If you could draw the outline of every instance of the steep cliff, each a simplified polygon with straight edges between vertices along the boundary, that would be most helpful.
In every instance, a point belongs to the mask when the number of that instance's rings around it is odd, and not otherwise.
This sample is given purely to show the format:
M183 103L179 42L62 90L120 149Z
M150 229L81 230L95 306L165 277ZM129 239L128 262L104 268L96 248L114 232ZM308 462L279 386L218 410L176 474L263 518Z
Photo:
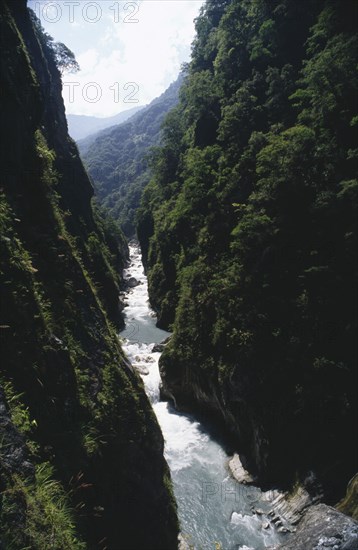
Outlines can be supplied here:
M120 306L118 296L120 281L116 273L125 262L126 248L123 238L93 211L91 204L93 191L74 144L68 135L61 92L61 78L50 48L31 19L24 0L0 1L1 44L1 211L1 275L2 279L0 400L1 544L4 548L154 548L177 548L177 521L168 468L163 457L163 439L141 382L126 363L112 321L118 323Z
M328 500L333 504L341 497L356 468L355 422L357 397L356 360L356 243L357 169L356 128L357 74L355 69L357 45L357 3L322 0L299 2L292 0L207 0L199 18L189 73L180 95L180 102L166 120L162 148L157 152L152 181L145 189L137 228L148 272L150 299L159 316L159 327L172 326L174 334L160 361L165 392L183 409L196 410L221 422L233 437L237 447L246 456L247 466L265 482L287 484L311 470L318 472Z

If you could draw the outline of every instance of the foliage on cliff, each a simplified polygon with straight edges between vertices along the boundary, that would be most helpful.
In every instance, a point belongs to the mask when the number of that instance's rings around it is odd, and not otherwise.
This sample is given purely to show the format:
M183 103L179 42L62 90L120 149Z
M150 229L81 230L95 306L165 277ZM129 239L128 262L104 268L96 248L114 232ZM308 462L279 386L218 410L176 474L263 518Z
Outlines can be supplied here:
M126 363L112 322L118 321L120 308L118 293L121 282L117 274L125 262L126 247L122 234L90 206L93 191L73 141L68 136L61 91L61 79L56 57L32 23L24 0L13 2L0 0L2 96L1 105L2 134L0 158L1 174L0 218L1 275L0 462L1 471L0 520L0 546L9 549L32 548L36 549L103 548L140 548L147 545L158 548L176 548L177 522L167 466L163 458L163 440L141 382Z
M125 234L130 237L135 233L135 214L139 206L143 189L148 183L150 179L150 169L146 156L153 147L159 144L161 133L161 126L166 114L175 106L178 100L178 92L183 79L181 75L160 97L155 99L150 105L134 116L128 122L103 131L87 149L86 144L92 136L78 143L81 155L92 178L97 196L101 204L115 220L119 222Z
M355 475L350 481L348 485L346 494L342 500L337 504L336 508L340 511L350 516L358 522L358 474Z
M48 34L43 27L40 20L36 15L34 11L30 9L29 11L31 20L35 28L35 31L43 49L47 51L53 58L57 67L61 73L69 73L73 74L79 71L80 67L73 52L64 44L60 42L54 42L53 37Z
M320 0L207 0L196 23L197 33L187 79L181 91L179 104L166 119L162 147L155 153L153 179L144 192L139 219L138 233L148 271L150 298L159 315L159 326L172 326L175 335L163 354L161 364L165 389L175 396L178 406L212 412L223 419L261 478L274 481L292 478L295 472L313 468L320 472L332 495L342 490L355 467L356 336L355 284L356 268L357 142L357 3L352 1Z

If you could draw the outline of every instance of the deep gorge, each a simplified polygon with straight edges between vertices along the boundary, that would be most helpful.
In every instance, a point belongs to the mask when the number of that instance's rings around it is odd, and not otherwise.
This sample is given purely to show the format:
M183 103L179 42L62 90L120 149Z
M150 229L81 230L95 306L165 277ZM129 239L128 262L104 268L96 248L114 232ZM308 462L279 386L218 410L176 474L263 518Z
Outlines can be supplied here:
M1 260L0 475L0 546L7 550L33 549L169 550L179 548L209 549L259 548L310 550L325 542L327 548L355 550L358 541L356 293L357 175L357 3L349 0L206 0L197 20L191 60L166 92L125 122L77 144L69 137L62 95L61 73L48 37L24 0L0 0L1 80ZM212 500L206 517L202 501L192 514L183 486L199 492L201 479L227 484L226 448L238 455L255 484L241 487L245 505L237 509ZM123 280L130 267L128 240L139 238L154 322L138 281ZM147 345L167 337L172 336L160 349L159 371ZM250 507L250 494L267 496L267 510L262 502ZM144 349L135 341L144 310L145 324L139 329ZM128 293L136 291L140 302L128 304ZM181 455L175 447L181 437L187 445ZM134 319L125 318L129 305ZM141 272L139 255L134 267Z

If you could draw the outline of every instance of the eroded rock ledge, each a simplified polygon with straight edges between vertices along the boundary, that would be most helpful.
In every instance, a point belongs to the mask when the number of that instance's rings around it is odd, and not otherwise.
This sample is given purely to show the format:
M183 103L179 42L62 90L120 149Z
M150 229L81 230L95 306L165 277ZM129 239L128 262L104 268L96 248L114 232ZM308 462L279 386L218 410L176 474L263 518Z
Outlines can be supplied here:
M324 550L357 550L358 546L358 523L349 517L324 504L318 504L309 508L306 512L295 533L287 542L282 545L271 547L270 550Z
M270 527L281 533L287 533L289 537L286 542L270 547L269 550L318 550L322 549L341 550L358 550L358 522L350 517L331 507L321 503L323 496L323 491L314 474L311 472L302 483L298 484L289 492L284 492L277 489L272 489L263 493L263 500L267 502L268 508L263 509L252 507L252 512L262 523L262 528L266 529ZM243 484L255 484L255 478L243 467L239 455L235 454L229 461L228 467L235 480ZM351 481L348 492L354 492L354 477Z

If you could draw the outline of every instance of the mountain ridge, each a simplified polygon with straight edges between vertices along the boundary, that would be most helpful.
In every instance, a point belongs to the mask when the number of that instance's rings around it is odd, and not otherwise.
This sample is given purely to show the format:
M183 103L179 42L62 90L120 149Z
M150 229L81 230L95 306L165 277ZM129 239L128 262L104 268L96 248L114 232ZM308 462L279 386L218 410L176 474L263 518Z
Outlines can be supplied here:
M116 115L108 117L98 117L86 115L67 114L66 117L70 136L76 141L83 139L92 134L114 125L123 123L146 106L137 106L121 112Z
M166 115L177 103L180 89L184 76L180 75L176 81L171 84L165 92L151 102L148 106L124 123L104 130L77 143L83 160L93 183L98 201L112 217L118 221L127 237L132 237L135 232L135 215L140 203L140 198L144 187L150 178L149 158L151 149L158 145L160 140L162 123Z

